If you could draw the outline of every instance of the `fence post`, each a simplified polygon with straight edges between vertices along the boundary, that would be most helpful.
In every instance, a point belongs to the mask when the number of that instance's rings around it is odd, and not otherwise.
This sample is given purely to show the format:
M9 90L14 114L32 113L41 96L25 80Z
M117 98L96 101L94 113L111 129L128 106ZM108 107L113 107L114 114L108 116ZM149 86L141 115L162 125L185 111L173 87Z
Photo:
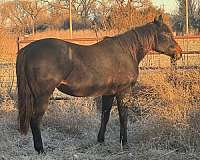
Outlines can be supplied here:
M172 71L176 71L177 67L177 65L176 61L172 58L170 58L171 65L171 69Z
M17 39L17 43L16 41L17 45L17 54L19 52L20 48L20 40L18 36Z
M176 78L177 80L176 75L177 64L176 61L172 58L170 58L171 66L171 79L172 81L174 86L176 87Z

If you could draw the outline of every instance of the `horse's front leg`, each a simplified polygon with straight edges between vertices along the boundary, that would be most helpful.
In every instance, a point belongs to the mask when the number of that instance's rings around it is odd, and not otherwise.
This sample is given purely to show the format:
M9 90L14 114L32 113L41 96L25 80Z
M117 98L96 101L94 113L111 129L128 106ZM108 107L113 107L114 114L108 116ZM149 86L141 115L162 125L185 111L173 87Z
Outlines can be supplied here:
M101 125L98 135L98 139L97 139L100 143L104 142L106 127L108 121L110 116L110 112L111 110L114 97L115 96L111 95L109 96L102 96L102 110L101 121Z
M118 95L116 96L117 100L117 103L119 115L120 125L120 143L122 143L123 147L123 148L127 148L127 129L128 113L128 105L129 97L128 97L124 95Z

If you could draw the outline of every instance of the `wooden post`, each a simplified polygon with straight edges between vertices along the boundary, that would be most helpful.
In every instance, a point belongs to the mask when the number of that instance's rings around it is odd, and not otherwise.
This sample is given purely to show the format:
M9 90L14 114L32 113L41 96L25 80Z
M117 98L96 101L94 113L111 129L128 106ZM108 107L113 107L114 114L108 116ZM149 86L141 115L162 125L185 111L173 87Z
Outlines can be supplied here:
M186 18L185 16L186 20L186 30L187 44L187 50L188 52L189 45L189 41L188 37L189 33L189 20L188 16L189 18L189 13L188 0L185 0L185 4ZM188 55L186 55L187 61L186 62L188 66Z
M170 59L171 63L171 67L172 71L175 71L177 67L176 61L172 58Z
M171 79L173 83L174 87L176 87L176 72L177 66L176 62L173 58L169 59L171 60Z
M72 31L73 33L72 24L72 0L70 0L69 3L69 16L70 30L70 39L72 39Z
M186 35L188 35L189 29L189 24L188 15L189 17L188 12L188 8L189 10L188 5L188 0L185 0L185 5L186 17L185 16L186 20Z
M21 38L17 37L17 42L16 40L17 46L17 54L19 52L20 48L20 39Z

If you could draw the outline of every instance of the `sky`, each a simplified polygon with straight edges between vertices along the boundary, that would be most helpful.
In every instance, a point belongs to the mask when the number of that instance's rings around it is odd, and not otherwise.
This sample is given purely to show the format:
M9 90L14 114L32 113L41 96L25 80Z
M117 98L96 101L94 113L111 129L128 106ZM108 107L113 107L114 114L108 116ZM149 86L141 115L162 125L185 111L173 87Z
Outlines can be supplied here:
M177 9L177 5L176 0L150 0L154 3L152 4L158 7L163 7L164 4L164 8L166 12L172 13L176 11ZM0 2L4 1L2 0L0 0ZM7 0L4 0L5 1Z
M176 11L178 6L177 5L176 0L152 0L153 4L154 5L159 7L162 6L162 8L164 4L164 8L166 12L172 13Z

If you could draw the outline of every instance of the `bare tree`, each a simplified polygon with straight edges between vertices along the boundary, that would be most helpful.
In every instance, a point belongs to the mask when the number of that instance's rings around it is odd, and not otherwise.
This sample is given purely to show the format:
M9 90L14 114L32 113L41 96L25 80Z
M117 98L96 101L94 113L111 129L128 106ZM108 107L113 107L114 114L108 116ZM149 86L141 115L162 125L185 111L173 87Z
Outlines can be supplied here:
M0 12L2 19L2 23L4 23L6 25L10 25L10 27L14 27L15 26L18 31L26 30L24 29L26 28L32 27L32 31L33 35L35 31L35 26L37 21L41 15L44 10L46 9L44 5L38 0L27 1L23 0L17 0L13 1L9 1L2 4L1 4L0 8Z
M1 4L0 8L0 12L2 19L2 23L5 25L12 27L14 27L18 30L22 29L25 26L27 19L26 13L20 9L17 3L13 1L9 1L2 4Z
M46 6L41 2L43 1L37 0L26 1L22 0L17 0L19 1L16 1L18 6L22 11L26 13L30 19L31 21L30 23L32 27L32 33L34 36L35 32L35 26L38 19L38 18L42 12L42 11L46 10Z
M48 8L49 16L50 14L49 23L50 23L54 26L56 26L63 23L67 20L69 19L69 0L41 0L42 2L47 4ZM77 16L76 10L74 5L75 1L72 1L72 10L73 20L78 17Z
M110 14L110 16L112 20L112 26L120 32L142 24L149 21L150 19L150 15L156 16L155 15L157 14L158 10L154 7L152 5L150 0L115 0L115 3L112 11Z
M81 26L85 28L87 27L91 27L91 20L94 20L101 29L117 29L120 31L125 30L130 28L152 20L152 16L155 16L158 12L162 12L151 5L151 0L72 0L72 8L73 22L77 24L76 26L80 27ZM44 23L44 20L49 26L58 27L60 28L68 25L69 15L69 0L16 0L14 1L8 1L0 5L1 20L3 24L9 24L16 27L19 30L23 30L23 28L30 28L34 34L36 25Z
M188 1L189 13L189 26L190 30L193 29L199 29L200 24L197 23L199 23L200 4L200 0L190 0ZM185 0L177 0L178 7L179 7L178 11L179 19L180 22L175 24L179 24L181 23L184 27L185 29L185 21L186 15L185 17L186 13L185 4ZM176 17L177 19L177 16Z

